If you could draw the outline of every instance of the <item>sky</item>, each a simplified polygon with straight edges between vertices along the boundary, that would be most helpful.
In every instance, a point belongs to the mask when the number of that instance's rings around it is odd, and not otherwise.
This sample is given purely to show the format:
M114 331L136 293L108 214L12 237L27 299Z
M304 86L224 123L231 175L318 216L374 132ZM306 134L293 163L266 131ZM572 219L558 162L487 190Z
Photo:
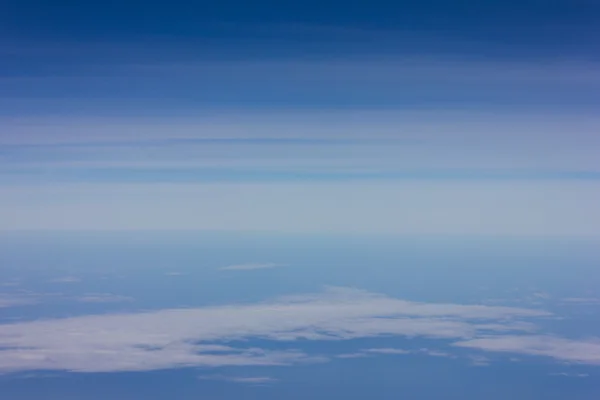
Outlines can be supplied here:
M475 235L596 236L600 235L600 164L597 160L600 147L600 73L597 44L600 31L600 3L594 0L502 1L337 2L327 1L280 4L267 1L190 2L90 2L7 0L0 8L0 230L141 230L186 229L244 231Z

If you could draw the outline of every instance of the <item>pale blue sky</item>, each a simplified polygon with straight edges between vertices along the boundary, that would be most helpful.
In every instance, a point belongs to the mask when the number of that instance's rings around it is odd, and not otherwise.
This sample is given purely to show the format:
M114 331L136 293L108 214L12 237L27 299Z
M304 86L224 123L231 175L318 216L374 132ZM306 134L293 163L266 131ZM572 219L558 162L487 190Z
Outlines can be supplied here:
M421 234L548 235L599 235L600 173L597 161L599 119L591 114L567 112L560 114L435 110L401 111L308 110L300 111L250 113L233 110L212 115L192 117L58 117L4 118L4 128L14 134L1 136L0 213L4 229L180 229L269 230L288 232L335 232Z
M30 1L12 5L0 32L0 229L202 229L423 234L599 235L600 119L596 114L600 100L600 70L593 38L598 29L592 18L600 13L596 2L555 0L541 7L536 1L521 2L518 7L491 0L466 9L437 1L358 9L324 4L275 10L265 4L231 7L191 7L184 15L150 2L144 5L144 24L137 19L139 4L127 1L117 14L108 5L100 9Z

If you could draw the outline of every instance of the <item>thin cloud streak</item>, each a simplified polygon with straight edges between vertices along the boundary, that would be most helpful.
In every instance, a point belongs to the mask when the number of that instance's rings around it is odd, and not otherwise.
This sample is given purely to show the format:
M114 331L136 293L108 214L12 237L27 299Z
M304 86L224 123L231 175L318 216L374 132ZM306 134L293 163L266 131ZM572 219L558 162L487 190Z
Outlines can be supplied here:
M203 380L214 380L231 382L255 385L261 385L273 383L277 382L278 380L274 378L266 376L241 377L239 376L214 375L204 375L197 378Z
M0 308L6 308L37 304L40 301L34 296L10 295L0 294Z
M394 348L372 348L370 349L362 350L367 353L381 354L398 355L409 354L412 352L409 350Z
M62 98L88 101L100 97L111 99L182 99L178 102L186 105L187 95L192 91L196 102L212 104L251 104L254 100L271 106L283 101L293 107L313 102L321 106L346 104L365 107L371 104L445 104L468 103L533 105L537 104L569 107L569 102L591 105L598 101L597 90L600 85L600 75L597 62L494 62L470 59L454 60L439 58L388 58L376 57L363 59L289 60L274 60L225 62L214 61L179 63L168 62L159 63L125 64L106 68L105 74L68 74L17 76L0 76L0 91L8 98L35 99L56 93ZM126 84L131 90L126 91L118 90Z
M247 271L251 270L270 269L284 266L284 264L270 263L248 263L244 264L239 264L227 266L219 268L219 270L228 271Z
M79 283L82 281L81 278L73 276L64 276L66 277L62 277L51 279L50 281L51 283L70 284Z
M132 297L125 296L108 293L90 293L83 296L77 297L76 300L80 302L87 303L113 303L130 302L134 300Z

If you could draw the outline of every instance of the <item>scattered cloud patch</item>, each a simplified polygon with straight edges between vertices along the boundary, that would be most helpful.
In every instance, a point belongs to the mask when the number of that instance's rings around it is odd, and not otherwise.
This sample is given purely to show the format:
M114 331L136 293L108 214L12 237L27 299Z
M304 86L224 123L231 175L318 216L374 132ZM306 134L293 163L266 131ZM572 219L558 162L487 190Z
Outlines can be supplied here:
M551 357L557 360L575 363L585 364L600 365L600 338L576 340L547 335L507 335L505 336L498 336L478 338L454 343L457 346L493 352L501 352Z
M111 303L126 302L133 301L133 298L126 296L119 295L107 293L91 293L77 298L77 301L81 302L90 303Z
M469 355L468 358L470 362L470 365L483 367L484 366L488 366L491 364L491 360L487 357L480 355Z
M367 354L363 352L356 352L354 353L345 353L339 354L335 356L336 358L345 359L363 358L368 357L368 354Z
M20 281L18 279L14 279L12 280L8 280L10 281L0 283L0 286L3 287L16 287L20 285Z
M61 277L50 280L51 283L77 283L81 282L81 278L76 277L72 276L64 276L66 277Z
M240 271L249 270L270 269L284 266L284 264L272 263L248 263L244 264L239 264L227 266L219 268L219 270L235 270Z
M457 357L447 352L425 348L423 348L418 350L419 353L428 355L434 357L443 357L453 358Z
M199 376L198 378L202 380L216 380L247 384L256 385L261 385L273 383L277 382L278 380L274 378L266 376L243 377L237 376L215 375L209 375L205 376Z
M373 348L364 350L363 351L367 353L386 354L396 355L401 354L410 354L411 352L412 351L402 349L394 348Z
M533 297L540 299L546 300L551 298L552 296L549 294L545 292L541 291L537 291L532 294Z
M55 379L64 376L59 373L34 372L25 372L27 373L13 374L9 376L7 376L11 379Z
M600 305L600 298L590 297L572 297L570 298L566 298L562 299L562 302L566 304L579 305Z
M31 296L11 295L4 295L0 294L0 308L5 308L19 306L36 304L38 301L37 299Z
M377 354L394 355L423 354L435 357L446 357L453 358L457 357L449 353L437 350L433 350L426 348L417 349L413 349L389 348L372 348L368 349L364 349L359 353L354 354L361 354L365 356Z
M564 372L560 372L558 373L552 373L549 375L554 376L574 377L581 378L585 378L591 376L587 373L580 373Z

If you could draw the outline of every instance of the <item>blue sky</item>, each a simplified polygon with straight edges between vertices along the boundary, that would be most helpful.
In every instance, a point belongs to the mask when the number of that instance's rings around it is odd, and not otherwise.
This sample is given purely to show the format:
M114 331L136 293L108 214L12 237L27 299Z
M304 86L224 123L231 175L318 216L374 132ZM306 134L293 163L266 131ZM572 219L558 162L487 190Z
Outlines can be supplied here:
M196 40L208 42L212 39L237 40L248 37L280 39L299 38L303 41L322 38L317 30L314 35L307 37L294 29L284 37L273 35L269 30L270 26L296 27L300 25L332 28L331 37L340 37L339 32L358 30L387 30L399 37L403 34L433 33L453 39L463 39L508 45L529 46L528 52L544 50L555 53L567 46L572 50L593 48L593 35L598 32L597 21L600 6L594 0L551 0L547 1L525 0L520 2L489 0L477 2L432 0L387 2L383 1L360 2L356 1L310 1L281 3L273 1L257 1L250 3L235 0L216 3L212 2L158 1L126 1L115 4L100 2L77 3L69 1L5 1L4 31L9 38L51 38L80 40L107 39L121 41L125 39L139 40L153 36L168 36L181 40Z
M0 31L0 213L3 229L203 229L426 234L599 235L598 205L600 201L599 136L600 71L595 40L599 32L600 3L590 0L525 1L352 3L310 2L282 5L272 2L205 3L124 1L117 4L32 1L5 1Z

